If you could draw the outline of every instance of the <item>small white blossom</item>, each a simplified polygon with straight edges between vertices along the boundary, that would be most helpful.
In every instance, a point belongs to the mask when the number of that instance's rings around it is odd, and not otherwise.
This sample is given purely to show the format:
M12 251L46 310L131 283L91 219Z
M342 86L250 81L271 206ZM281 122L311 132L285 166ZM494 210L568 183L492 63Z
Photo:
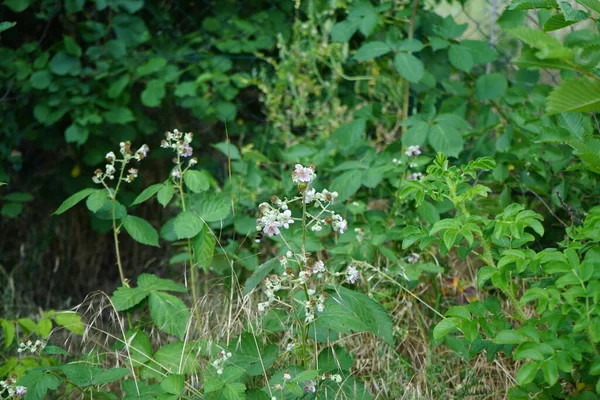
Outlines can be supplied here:
M360 273L357 268L353 266L349 266L346 271L346 281L352 284L356 283L359 277Z
M318 260L313 264L312 269L312 273L315 274L322 273L326 271L323 261L319 260Z
M342 377L338 374L334 374L331 376L331 380L332 380L337 383L341 383L342 381Z
M313 181L316 177L313 169L309 167L305 167L300 164L296 164L295 169L292 173L292 179L294 183L309 183Z
M415 157L421 154L420 146L416 145L412 145L410 146L409 146L405 153L407 156L411 157Z
M311 226L311 231L315 232L319 232L322 231L323 227L319 223L315 223L315 224Z
M347 221L340 216L342 215L337 214L333 214L332 217L332 227L335 232L339 232L340 234L344 233L348 226Z
M423 174L419 172L417 172L410 174L407 178L407 180L411 181L415 181L420 180L423 178Z
M411 253L407 258L408 263L412 264L416 264L420 260L421 256L419 254L415 253Z
M288 372L290 371L286 371L283 375L283 377L284 381L291 380L292 378L290 373Z

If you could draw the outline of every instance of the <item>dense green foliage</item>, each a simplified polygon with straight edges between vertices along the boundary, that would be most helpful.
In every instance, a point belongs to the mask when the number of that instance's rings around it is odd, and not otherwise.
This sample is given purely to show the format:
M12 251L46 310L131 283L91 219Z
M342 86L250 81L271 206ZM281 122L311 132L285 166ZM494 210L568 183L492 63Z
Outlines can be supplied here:
M2 5L0 67L4 96L0 102L0 174L3 218L16 220L35 199L65 193L53 219L84 205L94 230L111 237L120 284L90 318L73 312L47 311L37 322L8 307L1 322L7 356L2 356L0 396L40 400L48 393L99 398L152 399L200 398L225 399L372 398L380 379L388 385L381 398L415 396L404 383L416 371L405 343L414 332L435 352L447 347L469 367L483 352L488 363L509 360L511 367L500 369L515 385L503 388L496 398L596 398L600 391L600 243L599 224L600 129L596 114L600 109L598 1L513 0L497 22L508 35L495 49L485 40L462 39L468 25L440 16L433 5L412 1L267 2L169 3L134 0L5 1ZM165 249L169 280L147 273L138 275L123 255L125 236L142 245ZM58 147L49 180L36 189L18 173L35 155ZM64 351L54 339L53 324L80 336L91 352ZM363 346L371 350L370 360L389 359L385 368L362 374L355 369ZM521 46L510 67L500 54ZM146 218L145 209L164 209L163 218ZM39 37L28 37L24 27L42 25ZM451 388L458 397L470 394L460 383ZM432 399L448 395L427 388ZM207 284L214 277L220 280L217 290ZM211 296L219 297L218 307L208 303ZM112 322L98 326L107 313ZM96 342L96 330L106 338Z

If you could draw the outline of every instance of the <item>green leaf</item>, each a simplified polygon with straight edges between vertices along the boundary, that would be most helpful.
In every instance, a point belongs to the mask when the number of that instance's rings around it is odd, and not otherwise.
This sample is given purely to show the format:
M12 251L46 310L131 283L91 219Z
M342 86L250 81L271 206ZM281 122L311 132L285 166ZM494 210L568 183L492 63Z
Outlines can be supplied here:
M523 386L527 385L533 381L539 369L539 362L528 362L523 365L519 370L516 378L519 385Z
M174 224L174 229L177 239L182 239L195 237L202 229L203 225L202 222L195 213L189 210L181 212L175 219Z
M103 117L108 123L117 124L125 124L130 122L135 121L135 117L130 109L125 107L117 107L103 113Z
M14 12L18 13L22 12L27 9L30 5L31 4L31 0L4 0L3 4Z
M241 155L239 151L235 145L229 142L221 142L216 144L210 145L213 147L218 150L223 154L229 159L234 160L239 160L241 159Z
M1 197L3 201L20 202L28 202L33 200L35 198L30 193L22 192L13 192Z
M136 71L137 75L141 77L155 73L160 71L164 69L167 64L167 60L164 58L152 58L145 63L138 67Z
M198 362L198 357L193 346L189 345L185 346L181 341L177 341L162 346L155 354L154 357L155 361L170 374L182 374L189 375L197 372L199 367Z
M329 290L330 295L326 302L324 312L318 315L316 322L317 326L327 328L337 332L342 332L359 331L370 332L390 344L394 344L393 333L393 323L387 311L377 302L365 294L361 293L343 287L339 287L334 290Z
M228 217L231 211L231 204L229 199L222 195L214 194L208 194L206 195L198 196L193 203L191 208L197 211L198 215L206 222L215 222L220 221Z
M139 288L130 288L122 286L117 289L113 294L111 300L114 306L116 311L124 311L129 309L135 306L145 299L149 294L146 290Z
M458 318L450 317L451 318L446 318L441 321L434 327L433 332L433 337L435 340L439 340L445 336L451 331L456 328L460 325L462 320Z
M423 78L425 70L422 61L413 55L406 53L398 53L394 58L394 65L398 73L405 79L410 82L415 83L419 82Z
M201 268L207 268L211 266L216 245L216 238L210 230L206 224L198 235L194 238L192 246L194 253L194 260L197 266Z
M30 78L30 82L33 88L40 90L46 89L52 81L52 76L48 70L44 70L42 71L38 71L33 73Z
M126 232L135 240L140 243L148 245L153 246L159 247L158 240L158 233L150 223L141 218L129 215L123 219L123 226Z
M17 320L18 325L24 330L26 334L34 334L37 329L37 324L32 320L28 318L21 318Z
M23 205L19 203L5 203L2 207L0 211L0 215L10 218L16 218L21 213L23 209Z
M145 189L139 194L131 205L135 205L140 204L146 201L151 198L159 192L164 186L164 184L155 184L150 186Z
M80 61L78 58L71 56L64 52L59 52L54 55L50 62L50 71L55 74L61 76L70 75L74 76L79 74L81 71L81 66Z
M546 112L550 115L563 112L593 112L600 111L600 81L595 79L571 77L564 80L551 92L547 99L547 103Z
M120 14L112 18L111 23L118 39L122 41L128 47L134 47L147 41L150 39L150 34L144 22L141 18L128 15Z
M126 376L130 375L130 371L125 368L111 368L93 376L92 377L92 385L100 385L116 381Z
M596 0L576 0L576 2L598 13L600 13L600 1Z
M186 288L170 280L160 278L152 274L141 274L138 279L138 288L145 290L146 292L159 291L168 291L183 292L187 292Z
M123 92L129 83L130 79L129 75L123 75L115 80L109 87L107 93L108 97L112 99L118 98Z
M160 204L164 207L166 207L173 197L175 190L175 189L173 185L170 181L166 183L165 183L162 188L158 191L157 195L157 199Z
M519 344L528 340L524 335L519 332L515 330L504 330L499 332L498 332L494 339L493 338L493 343L498 344Z
M78 58L81 57L82 53L81 47L77 44L76 40L72 37L67 35L63 35L63 42L65 50L69 55L73 56Z
M184 375L170 374L161 381L160 386L164 391L170 394L176 395L180 395L183 391L185 386L185 379Z
M187 307L179 298L164 292L152 292L149 296L149 306L150 316L158 328L169 334L175 335L180 338L184 338L189 319L190 313Z
M2 21L4 22L0 22L0 33L9 29L15 26L16 26L17 23L15 22ZM5 3L6 5L6 2Z
M557 8L558 6L556 0L513 0L508 8L510 10L524 10L544 8Z
M450 63L456 68L460 70L465 72L469 72L472 68L474 61L469 49L459 44L451 44L448 53Z
M331 183L331 191L337 191L339 196L338 198L340 202L345 201L356 193L361 186L363 171L361 170L351 170L345 172L334 179Z
M433 124L430 129L428 139L433 149L437 152L442 153L450 157L457 157L462 151L464 147L462 136L456 128L448 124L442 123Z
M406 146L417 145L421 146L425 144L428 138L429 133L430 129L430 124L425 121L419 121L411 126L402 136L402 144Z
M331 32L332 41L345 43L349 41L350 39L358 29L358 25L352 21L345 20L335 24Z
M4 348L7 349L12 343L14 339L15 335L15 331L16 329L14 323L8 320L4 319L2 319L0 324L1 324L4 336Z
M424 47L423 43L420 40L412 38L414 39L410 39L402 40L399 45L398 50L402 51L411 52L417 52L421 51Z
M208 190L210 187L210 182L209 178L205 172L198 171L194 170L188 170L183 174L184 181L187 187L193 192L198 193Z
M572 50L563 46L559 40L542 31L525 27L518 27L507 31L510 35L524 42L531 47L532 47L540 51L534 54L541 59L564 59L571 58L573 54Z
M163 80L153 79L148 82L144 90L141 95L141 101L144 106L149 107L156 107L160 106L162 100L166 94L165 83Z
M69 353L67 352L63 349L57 346L48 345L44 347L43 353L49 355L60 355L69 356Z
M86 201L86 206L91 212L95 213L102 208L107 201L109 201L108 192L104 189L99 189L89 196Z
M81 317L82 316L75 312L66 312L57 312L53 317L54 321L59 325L76 334L83 335L84 331L84 325Z
M587 12L580 10L573 9L572 5L567 2L561 1L559 5L563 13L565 20L571 22L577 22L585 20L589 18L589 16Z
M65 131L65 139L67 143L76 143L80 145L85 143L87 140L89 135L89 131L87 129L76 123L72 123Z
M127 351L133 363L134 367L147 362L152 359L153 352L152 348L152 344L147 334L144 331L138 330L126 332Z
M54 213L54 215L58 215L63 213L68 210L87 197L96 192L99 189L87 188L89 189L84 189L74 194L65 200L61 205Z
M362 45L357 51L354 56L354 59L361 61L369 60L386 54L390 52L391 50L390 46L384 42L375 41L373 42L368 42Z
M18 381L17 385L27 387L27 393L25 397L26 400L43 400L49 390L56 390L61 383L60 379L46 370L46 368L34 368L28 369L23 377Z
M541 363L541 368L544 378L544 379L549 386L553 386L558 380L558 370L556 361L553 359L548 359Z
M275 257L258 266L251 276L247 279L244 285L243 296L247 295L259 285L262 281L273 269L279 265L279 261L277 257Z
M499 99L505 95L508 88L508 84L504 74L500 73L491 73L493 74L484 75L478 78L476 84L476 96L478 100L495 100Z

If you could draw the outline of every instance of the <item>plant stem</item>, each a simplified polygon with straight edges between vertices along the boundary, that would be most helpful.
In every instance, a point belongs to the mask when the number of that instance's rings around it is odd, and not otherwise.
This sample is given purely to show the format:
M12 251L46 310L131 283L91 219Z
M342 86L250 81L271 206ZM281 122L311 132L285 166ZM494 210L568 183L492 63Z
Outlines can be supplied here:
M111 193L110 188L104 184L107 189L112 200L112 223L113 235L115 250L116 259L121 281L123 286L129 287L126 278L125 279L120 253L119 243L118 236L120 227L121 226L117 227L116 220L116 198L123 176L125 170L126 164L125 160L123 160L117 184L115 188L114 193Z
M194 262L193 257L191 240L189 237L187 240L187 247L189 259L190 271L190 282L192 294L193 307L195 310L198 301L196 289L196 274ZM184 212L186 211L185 196L183 189L183 177L180 177L177 185L179 190L182 208ZM181 172L181 164L178 155L178 164Z

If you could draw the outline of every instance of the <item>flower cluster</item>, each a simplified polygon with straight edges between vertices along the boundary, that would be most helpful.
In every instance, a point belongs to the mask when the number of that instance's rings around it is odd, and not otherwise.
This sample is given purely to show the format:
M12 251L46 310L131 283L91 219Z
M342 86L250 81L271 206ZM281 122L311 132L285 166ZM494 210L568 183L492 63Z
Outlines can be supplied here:
M148 156L149 147L145 144L134 152L129 141L120 143L120 152L123 158L118 160L116 156L112 151L106 154L105 158L107 162L104 170L100 169L96 169L92 178L93 182L99 184L103 184L107 180L113 180L117 171L116 163L121 163L121 171L122 169L121 179L126 182L129 183L133 182L138 176L138 169L130 168L125 175L125 166L133 159L140 161Z
M420 172L415 172L407 176L407 180L412 181L419 181L423 178L423 174Z
M312 182L317 176L315 173L315 166L311 164L309 167L305 167L300 164L296 164L295 169L292 173L292 179L294 183L301 184L307 184Z
M408 157L415 157L421 154L421 151L420 146L416 145L412 145L410 146L409 146L405 153Z
M287 203L280 200L275 196L272 200L273 206L265 202L259 205L260 216L257 220L257 230L262 231L269 236L279 235L281 232L279 228L289 229L290 224L294 223L294 220L291 215L291 212L288 208Z
M407 262L410 264L415 264L419 262L421 257L419 254L412 252L407 258Z
M309 300L305 301L304 308L305 306L305 323L309 323L313 322L316 317L316 312L321 313L325 310L325 302L328 297L328 293L326 292L321 293L318 297L315 297L315 291L310 289L308 291L309 296Z
M27 392L27 388L24 386L17 386L16 384L17 378L14 374L10 377L3 381L0 381L0 398L5 398L5 392L9 398L23 398Z
M175 178L180 179L187 168L191 167L198 163L197 158L191 157L193 152L193 148L190 146L193 139L193 133L183 133L174 128L173 132L165 132L165 139L161 141L161 148L169 148L174 150L177 156L172 160L176 165L172 171L172 176ZM183 167L181 158L187 158L191 156L187 163L187 167Z
M347 282L353 284L357 282L360 276L360 272L359 271L355 266L351 265L346 269L345 276L345 278Z
M218 353L218 358L212 362L212 366L216 369L216 373L220 376L223 372L223 368L224 364L228 359L232 357L232 353L231 352L227 352L223 350Z
M44 340L36 340L35 343L28 339L25 339L24 341L19 344L17 351L19 353L27 352L31 353L40 352L43 350L46 345L46 341Z

